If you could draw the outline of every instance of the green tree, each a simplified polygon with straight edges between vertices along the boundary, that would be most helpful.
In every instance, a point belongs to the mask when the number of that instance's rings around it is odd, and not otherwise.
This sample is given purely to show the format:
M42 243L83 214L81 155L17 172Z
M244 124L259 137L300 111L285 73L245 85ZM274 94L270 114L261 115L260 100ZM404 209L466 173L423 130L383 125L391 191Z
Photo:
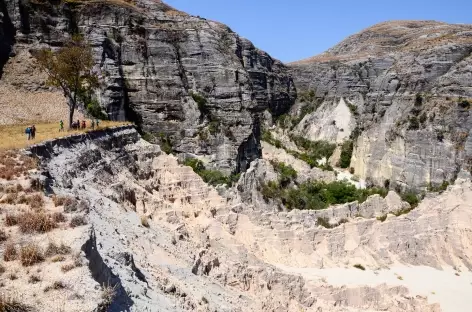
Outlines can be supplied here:
M54 86L61 88L68 101L69 109L69 126L71 126L73 121L73 113L80 103L84 104L85 99L92 89L98 86L98 77L92 73L94 62L91 47L84 41L82 37L78 35L74 35L63 47L56 51L49 49L43 49L36 53L36 58L40 66L48 75L48 83Z

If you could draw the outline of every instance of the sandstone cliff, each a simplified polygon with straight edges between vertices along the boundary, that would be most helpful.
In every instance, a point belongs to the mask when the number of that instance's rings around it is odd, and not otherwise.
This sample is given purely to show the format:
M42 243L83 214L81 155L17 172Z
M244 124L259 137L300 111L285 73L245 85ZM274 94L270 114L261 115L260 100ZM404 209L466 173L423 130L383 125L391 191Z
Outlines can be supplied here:
M466 100L472 96L472 83L470 78L472 74L472 25L452 25L430 21L396 21L376 25L350 37L321 55L289 64L299 93L311 94L313 103L318 107L316 112L305 117L294 131L313 139L324 139L341 142L351 137L355 142L351 166L361 178L370 178L379 185L388 180L393 184L424 189L429 183L437 185L445 181L454 180L462 168L466 172L470 171L471 144L470 102Z
M81 32L92 45L96 61L96 71L100 74L101 87L95 94L111 119L135 121L142 131L149 134L154 141L168 137L174 151L202 156L214 166L227 172L245 170L251 161L261 155L259 140L261 119L265 110L274 115L279 115L288 110L296 97L294 85L284 65L219 23L188 15L172 8L160 1L147 0L129 1L28 1L0 0L0 70L7 61L15 63L15 56L31 50L47 47L58 48L73 33ZM37 82L28 82L21 85L26 87Z

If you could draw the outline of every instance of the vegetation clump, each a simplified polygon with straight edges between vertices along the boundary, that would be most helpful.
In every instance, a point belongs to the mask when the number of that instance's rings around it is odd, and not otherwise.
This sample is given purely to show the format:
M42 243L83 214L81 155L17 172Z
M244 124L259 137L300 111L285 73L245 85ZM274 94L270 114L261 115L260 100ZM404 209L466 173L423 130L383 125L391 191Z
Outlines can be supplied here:
M173 146L171 141L168 135L163 134L165 133L161 133L159 134L160 140L160 146L163 152L164 152L167 154L172 154L173 150Z
M417 117L415 116L411 116L410 115L409 120L408 130L418 130L420 128L420 124Z
M317 181L308 181L301 184L296 187L285 187L278 181L272 181L262 184L260 191L263 196L266 200L270 199L279 201L289 209L312 210L319 210L324 209L334 204L342 204L355 201L363 202L369 195L378 194L385 197L387 190L380 188L373 188L365 190L359 190L353 185L344 181L336 181L329 183Z
M12 298L8 298L4 294L0 295L0 311L5 312L26 312L33 311L33 308L18 301Z
M271 132L264 130L262 133L261 140L273 145L277 148L282 148L282 144L280 140L274 138ZM283 147L284 149L286 148L284 147Z
M417 95L416 93L415 102L415 106L421 106L423 103L423 98L422 94L418 93Z
M402 194L401 195L402 200L408 202L413 210L415 208L419 205L420 200L417 193L410 191Z
M190 94L194 101L197 103L198 107L198 108L202 114L202 115L206 115L209 114L209 109L207 105L208 103L207 99L203 96L196 92L190 92Z
M271 163L275 170L279 175L279 183L283 186L287 186L292 181L296 179L297 177L297 173L295 169L292 166L288 165L288 166L284 163L283 162L271 161Z
M222 184L226 185L230 185L239 180L239 174L233 174L228 176L221 172L217 170L212 170L206 169L202 161L194 158L189 158L184 161L184 165L192 167L193 171L199 175L203 180L205 182L213 186L221 185Z
M465 109L469 109L471 105L469 101L465 99L459 99L458 104L461 108Z
M304 152L299 153L295 151L290 150L286 151L295 157L300 159L306 162L311 167L317 167L326 170L332 171L334 169L328 164L320 164L321 160L330 158L334 152L336 146L335 144L320 140L318 141L312 141L300 136L291 135L291 138L298 148Z
M210 134L214 135L220 131L220 122L217 120L212 120L208 125L208 130Z
M341 225L348 222L348 219L343 218L336 223L331 223L328 217L318 217L317 220L317 225L323 226L324 227L328 229L331 229Z
M357 106L353 104L349 103L347 103L347 105L349 109L352 114L352 115L357 116L359 115L357 108Z
M441 185L434 185L431 183L430 182L427 188L427 190L430 192L437 192L441 193L445 191L449 185L449 182L447 181L443 181Z
M51 216L43 212L27 212L18 216L18 224L21 232L26 233L34 233L32 232L43 233L48 232L57 227L57 224Z
M341 150L341 153L339 162L339 166L342 168L347 168L350 166L354 145L354 144L353 140L348 140L343 143Z
M70 227L73 228L80 226L86 225L87 223L87 222L84 216L80 215L77 215L72 218L69 224Z
M33 243L30 243L26 245L21 247L20 252L20 260L22 265L25 266L31 266L40 262L44 261L44 256L41 250L37 245Z
M365 267L363 265L359 264L355 264L354 267L361 270L365 271Z
M387 214L377 217L377 221L378 219L379 221L384 222L387 218Z

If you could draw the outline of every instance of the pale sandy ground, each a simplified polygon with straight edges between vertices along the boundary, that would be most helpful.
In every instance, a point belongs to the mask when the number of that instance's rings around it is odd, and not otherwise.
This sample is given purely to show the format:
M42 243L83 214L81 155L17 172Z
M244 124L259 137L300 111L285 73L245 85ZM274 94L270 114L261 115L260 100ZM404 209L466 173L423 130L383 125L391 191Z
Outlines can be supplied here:
M277 266L287 272L299 274L309 281L324 279L329 284L336 286L356 287L363 286L369 286L374 287L385 283L389 286L404 286L408 288L412 295L418 295L427 297L429 303L439 303L443 312L470 312L472 309L472 272L464 271L460 273L451 268L440 270L424 266L399 266L391 267L390 270L380 270L376 271L368 270L364 271L354 268L331 268L327 269L305 268L297 268L282 266Z

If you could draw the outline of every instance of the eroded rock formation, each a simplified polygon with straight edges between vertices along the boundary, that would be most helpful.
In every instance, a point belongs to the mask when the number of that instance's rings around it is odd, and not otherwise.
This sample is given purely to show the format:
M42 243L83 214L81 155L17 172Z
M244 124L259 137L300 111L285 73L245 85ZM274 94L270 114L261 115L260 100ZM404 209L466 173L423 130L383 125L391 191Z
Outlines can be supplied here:
M0 64L6 62L8 57L25 50L31 50L48 47L58 48L74 33L81 33L92 46L96 62L96 70L100 77L101 86L96 95L111 119L135 121L142 131L153 135L156 142L162 136L168 136L174 151L202 156L206 161L228 173L245 170L250 162L261 155L259 140L261 120L265 111L273 115L279 115L287 111L293 103L296 93L293 83L284 65L233 32L225 25L189 15L173 9L160 1L141 0L134 2L116 1L66 2L1 0L0 5L2 15L0 27Z
M389 179L394 184L418 188L424 187L431 183L437 185L454 179L462 168L469 172L470 144L470 124L469 102L463 101L471 97L472 43L472 27L468 25L452 25L436 22L397 21L379 24L352 36L326 52L313 58L290 64L297 87L302 92L313 92L317 102L322 104L315 113L310 115L298 126L297 131L313 139L329 138L333 141L354 131L355 147L351 165L362 178L372 178L378 185ZM344 100L351 109L351 113L339 111L339 106ZM346 124L341 126L338 119L344 120Z
M352 285L348 288L331 285L327 280L296 271L303 268L315 270L341 266L357 271L352 265L360 261L369 269L405 264L438 266L448 264L467 268L471 248L465 243L433 256L427 245L432 236L419 234L425 231L424 225L437 226L430 234L438 238L436 248L444 247L442 224L439 220L440 207L426 203L414 214L397 218L390 216L384 223L375 219L376 215L401 208L404 203L392 192L384 200L377 196L360 205L354 203L321 211L304 211L279 212L274 205L267 205L257 192L257 184L264 180L277 178L266 160L254 161L235 187L225 191L223 197L213 188L208 186L188 167L179 165L175 156L163 154L158 147L141 140L135 130L129 127L110 130L96 134L93 140L84 136L49 142L31 149L41 157L41 173L53 193L88 202L89 235L83 237L83 250L89 263L91 277L98 283L113 282L119 291L113 303L114 309L128 309L135 311L325 311L379 311L387 308L391 311L438 311L438 305L428 303L425 296L413 296L405 286L375 285ZM460 234L470 219L465 205L454 206L448 198L462 191L464 204L472 192L464 184L444 197L443 204L451 207L450 222L460 216L464 226L451 227L452 235ZM351 221L332 229L326 229L316 224L317 216L342 217ZM419 256L415 256L413 246L424 246ZM421 214L428 209L430 217L422 219ZM379 248L382 252L376 256L372 248Z

